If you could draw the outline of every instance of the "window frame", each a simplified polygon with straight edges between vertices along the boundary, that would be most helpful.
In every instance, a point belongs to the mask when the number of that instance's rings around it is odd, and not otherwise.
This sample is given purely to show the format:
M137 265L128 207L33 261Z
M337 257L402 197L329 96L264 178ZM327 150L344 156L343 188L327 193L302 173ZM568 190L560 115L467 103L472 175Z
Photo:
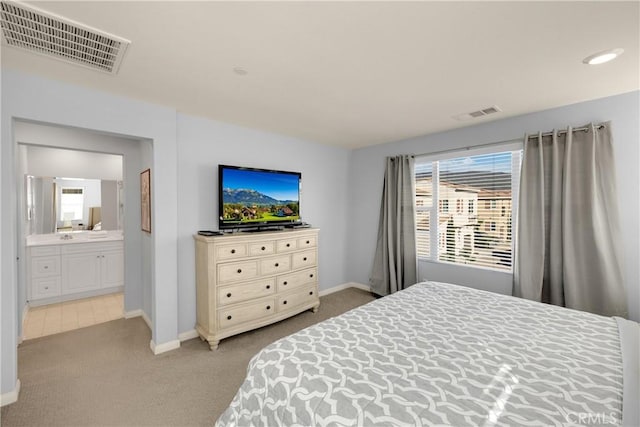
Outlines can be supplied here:
M489 144L479 147L473 147L430 154L415 156L415 165L431 162L432 176L431 180L432 190L432 201L431 206L417 206L414 201L415 211L428 211L430 220L429 231L429 256L417 254L418 261L449 265L457 267L487 270L509 274L513 274L513 256L515 252L515 235L514 231L516 226L519 191L520 172L523 152L523 144L521 140L514 140L501 143ZM512 205L511 214L511 252L512 256L510 269L479 265L459 263L454 261L439 260L439 245L441 237L439 219L441 201L439 197L440 167L440 161L458 158L462 158L483 155L511 152L511 201ZM473 204L474 211L470 212L467 207L468 215L478 215L479 201ZM497 202L492 201L495 205L497 209Z
M82 221L84 218L84 213L86 202L86 189L84 186L76 185L60 185L59 204L59 212L57 221L61 222L70 221ZM81 195L82 202L83 203L79 204L80 208L80 218L75 218L68 220L64 218L64 208L63 210L64 203L63 201L65 193L65 190L81 190L77 193L67 193L70 194L77 194Z

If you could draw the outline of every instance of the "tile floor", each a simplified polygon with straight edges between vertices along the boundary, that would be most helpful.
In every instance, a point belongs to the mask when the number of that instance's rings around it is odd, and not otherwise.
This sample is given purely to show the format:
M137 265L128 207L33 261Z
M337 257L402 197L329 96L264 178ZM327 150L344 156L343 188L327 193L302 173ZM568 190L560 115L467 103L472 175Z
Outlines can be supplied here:
M23 327L23 340L30 339L94 325L123 317L123 293L115 293L101 296L29 308Z

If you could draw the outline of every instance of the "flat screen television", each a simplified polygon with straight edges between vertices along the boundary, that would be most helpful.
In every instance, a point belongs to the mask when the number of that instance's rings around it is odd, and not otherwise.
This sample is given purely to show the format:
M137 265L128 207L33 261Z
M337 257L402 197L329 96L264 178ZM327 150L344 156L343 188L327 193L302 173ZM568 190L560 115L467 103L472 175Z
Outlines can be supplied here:
M300 205L301 173L223 165L219 165L218 169L219 219L219 229L242 228L262 228L270 226L287 225L293 225L300 222Z

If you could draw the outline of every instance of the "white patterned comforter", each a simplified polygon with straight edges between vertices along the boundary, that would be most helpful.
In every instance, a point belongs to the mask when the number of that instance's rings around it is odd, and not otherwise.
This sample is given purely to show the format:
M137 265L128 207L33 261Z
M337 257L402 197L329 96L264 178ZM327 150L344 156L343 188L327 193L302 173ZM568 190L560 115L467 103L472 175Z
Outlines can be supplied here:
M623 391L623 366L617 325L614 319L449 284L426 282L368 304L303 330L266 347L251 360L246 379L230 405L217 422L217 426L355 426L452 425L456 426L531 425L617 425L621 423Z

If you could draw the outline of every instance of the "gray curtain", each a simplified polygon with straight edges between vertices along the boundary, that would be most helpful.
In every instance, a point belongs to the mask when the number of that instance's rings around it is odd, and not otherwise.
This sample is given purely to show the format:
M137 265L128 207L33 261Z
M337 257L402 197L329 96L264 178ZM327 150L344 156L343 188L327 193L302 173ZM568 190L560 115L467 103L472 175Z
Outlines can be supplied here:
M627 316L627 307L620 260L621 242L610 122L600 126L588 125L585 130L574 130L570 127L565 133L554 132L550 135L526 136L521 176L517 226L513 292L515 296L605 315Z
M387 157L379 224L377 244L370 281L371 288L374 293L380 295L386 295L396 292L416 283L417 273L415 226L415 208L414 204L415 192L414 169L414 160L412 156Z

